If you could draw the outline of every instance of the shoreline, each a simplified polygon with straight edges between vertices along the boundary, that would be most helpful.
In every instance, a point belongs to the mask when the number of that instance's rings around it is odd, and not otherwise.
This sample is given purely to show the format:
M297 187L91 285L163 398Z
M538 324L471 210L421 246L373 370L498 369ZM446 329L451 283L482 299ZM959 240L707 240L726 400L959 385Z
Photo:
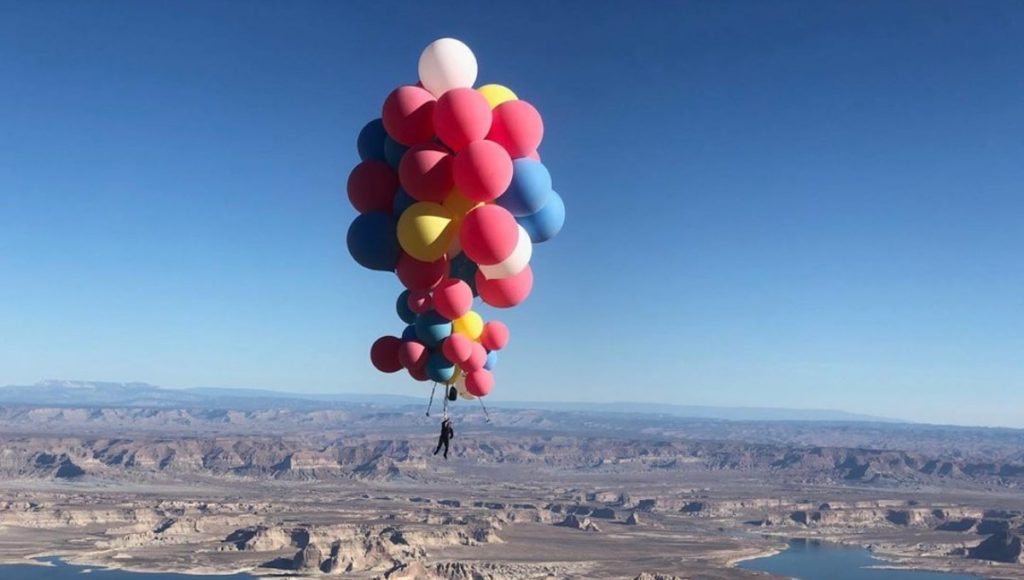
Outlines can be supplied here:
M197 568L188 570L172 568L140 568L114 563L100 563L76 558L71 555L51 553L42 553L15 559L0 557L0 566L27 565L56 568L63 566L79 568L129 572L141 574L174 574L186 576L228 576L246 574L257 579L276 577L272 575L263 575L250 568L239 568L230 570ZM58 564L43 559L58 560L62 563ZM89 573L83 570L82 574Z
M726 565L733 568L738 567L739 564L744 562L772 557L784 552L787 548L780 549L776 548L769 548L757 554L746 556L742 556L727 560Z

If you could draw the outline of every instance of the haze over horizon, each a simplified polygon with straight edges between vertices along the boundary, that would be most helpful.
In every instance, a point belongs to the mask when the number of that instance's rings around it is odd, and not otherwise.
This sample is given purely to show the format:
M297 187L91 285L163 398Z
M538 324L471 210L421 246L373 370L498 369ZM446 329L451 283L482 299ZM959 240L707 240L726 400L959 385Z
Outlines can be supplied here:
M630 400L593 401L546 398L528 400L505 398L489 398L489 405L519 408L544 408L566 410L594 410L598 408L604 411L630 413L660 413L656 407L663 406L665 414L697 418L715 418L740 421L749 420L876 421L896 423L915 423L899 417L862 414L840 409L735 405L731 406L700 405ZM79 390L91 392L69 403L90 406L101 404L91 395L92 391L114 388L119 392L137 389L142 396L148 388L162 392L214 392L242 397L248 394L280 396L313 397L317 400L338 400L371 398L380 394L364 391L314 391L297 388L281 388L222 387L214 385L181 386L177 385L158 385L143 381L95 381L75 379L54 379L50 378L23 385L0 385L0 404L12 401L9 391L15 388L23 396L12 399L21 403L44 404L46 400L42 395L26 393L26 389L63 389L65 395ZM427 393L388 393L383 396L420 402ZM963 427L985 427L1024 428L1010 425L985 425L950 423L949 425ZM710 410L708 414L688 414L682 411L697 411ZM231 401L217 399L217 406L229 405ZM389 404L395 400L382 398L382 403ZM62 399L58 404L65 407L69 402ZM475 412L476 408L470 405L467 412ZM736 411L737 413L719 413L715 411ZM743 414L751 410L754 414Z
M540 150L570 211L563 234L534 258L537 291L515 312L482 310L512 327L511 343L501 356L494 400L564 400L825 409L935 423L1024 427L1024 139L1024 5L1012 2L658 3L636 5L627 19L613 4L524 2L516 9L376 3L242 4L218 1L179 7L116 1L101 4L0 2L0 280L0 384L30 384L45 376L91 377L179 386L197 385L426 396L429 390L402 375L380 376L366 360L371 341L403 329L386 299L400 290L394 277L361 272L345 253L345 231L353 215L343 189L356 160L355 136L399 79L415 80L418 52L435 37L455 36L473 48L481 65L480 83L501 82L539 106L550 129Z

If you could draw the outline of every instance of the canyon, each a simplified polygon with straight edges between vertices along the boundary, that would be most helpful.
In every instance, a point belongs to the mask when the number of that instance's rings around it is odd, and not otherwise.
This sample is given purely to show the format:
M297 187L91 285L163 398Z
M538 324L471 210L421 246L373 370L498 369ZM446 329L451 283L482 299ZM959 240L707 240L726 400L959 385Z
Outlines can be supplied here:
M358 578L757 578L760 574L735 567L737 562L781 551L793 537L867 546L891 566L967 573L989 578L1024 578L1021 538L1024 533L1024 433L1015 430L933 426L881 421L735 421L651 413L492 407L488 416L469 404L455 407L456 435L449 462L432 455L439 418L408 402L296 401L248 396L238 405L222 393L214 404L173 400L121 405L109 400L83 405L4 400L0 393L0 561L21 563L54 554L74 563L147 571L248 572L259 575L341 575Z

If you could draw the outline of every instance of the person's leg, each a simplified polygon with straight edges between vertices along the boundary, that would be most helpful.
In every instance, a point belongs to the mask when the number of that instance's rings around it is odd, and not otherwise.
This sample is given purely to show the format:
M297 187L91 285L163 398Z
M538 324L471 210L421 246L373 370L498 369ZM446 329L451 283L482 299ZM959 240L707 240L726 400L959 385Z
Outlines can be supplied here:
M446 443L443 437L441 439L440 437L436 448L433 454L436 455L440 452L442 445L445 445Z
M446 460L448 459L449 447L450 444L448 440L445 440L444 445L444 457Z

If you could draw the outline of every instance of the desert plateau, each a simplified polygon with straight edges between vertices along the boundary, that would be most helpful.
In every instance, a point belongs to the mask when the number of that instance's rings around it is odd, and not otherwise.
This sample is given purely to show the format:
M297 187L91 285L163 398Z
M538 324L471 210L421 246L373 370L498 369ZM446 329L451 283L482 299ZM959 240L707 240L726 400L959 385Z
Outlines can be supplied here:
M452 407L457 430L450 461L433 455L438 412L428 418L420 401L397 398L381 403L285 395L188 392L146 386L63 382L0 390L0 478L0 557L8 564L54 555L73 563L130 570L275 575L342 575L357 578L757 578L765 574L738 568L737 563L783 551L790 539L801 538L863 546L892 567L957 572L988 578L1024 578L1020 537L1024 531L1024 432L1006 429L936 427L878 420L779 420L688 418L668 409L664 413L533 409L520 406L494 406L489 423L474 401ZM41 405L71 391L80 405Z

